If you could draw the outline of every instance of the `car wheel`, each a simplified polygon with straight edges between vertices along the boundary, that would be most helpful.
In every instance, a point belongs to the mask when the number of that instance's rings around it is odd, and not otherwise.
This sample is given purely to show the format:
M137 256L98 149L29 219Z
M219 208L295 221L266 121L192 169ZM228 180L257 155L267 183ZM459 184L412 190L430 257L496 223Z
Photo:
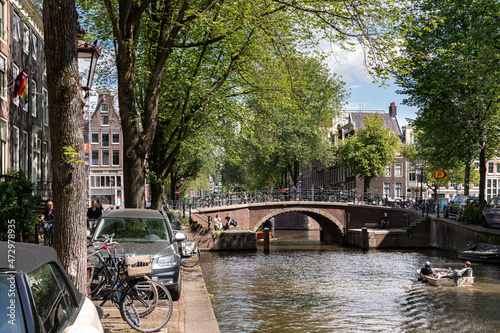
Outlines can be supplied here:
M169 289L171 296L173 301L177 301L180 299L182 287L182 277L180 271L177 285L174 289Z
M489 224L488 224L486 219L483 215L482 220L482 225L484 228L488 228L489 226Z

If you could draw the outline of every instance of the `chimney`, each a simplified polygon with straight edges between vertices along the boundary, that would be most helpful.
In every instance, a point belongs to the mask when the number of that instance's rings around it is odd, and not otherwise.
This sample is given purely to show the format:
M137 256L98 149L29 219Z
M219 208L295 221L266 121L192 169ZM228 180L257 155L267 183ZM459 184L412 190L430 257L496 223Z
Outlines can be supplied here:
M389 108L389 115L394 118L395 117L397 116L397 110L396 110L397 108L395 104L395 102L391 102L391 104Z

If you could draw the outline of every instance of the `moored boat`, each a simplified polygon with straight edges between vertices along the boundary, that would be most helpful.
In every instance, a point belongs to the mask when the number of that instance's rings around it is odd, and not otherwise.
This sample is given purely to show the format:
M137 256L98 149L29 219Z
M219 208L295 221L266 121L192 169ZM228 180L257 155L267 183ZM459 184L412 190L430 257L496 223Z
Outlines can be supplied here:
M477 261L495 263L500 263L500 245L491 244L485 243L479 243L477 244L469 245L463 249L457 251L458 257L462 259L473 261Z

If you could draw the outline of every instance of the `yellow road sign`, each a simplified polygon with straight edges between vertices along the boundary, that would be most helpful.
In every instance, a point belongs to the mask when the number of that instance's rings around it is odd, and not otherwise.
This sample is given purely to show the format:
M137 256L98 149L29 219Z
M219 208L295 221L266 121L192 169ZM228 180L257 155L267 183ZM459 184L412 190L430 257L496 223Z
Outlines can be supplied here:
M436 179L447 179L448 170L434 170L433 178L434 177Z

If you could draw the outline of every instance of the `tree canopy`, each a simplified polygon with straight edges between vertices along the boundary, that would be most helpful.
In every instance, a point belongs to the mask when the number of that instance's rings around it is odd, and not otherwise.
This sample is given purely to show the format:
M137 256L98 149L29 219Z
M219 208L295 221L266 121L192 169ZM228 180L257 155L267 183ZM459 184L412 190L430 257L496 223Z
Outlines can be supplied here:
M405 40L396 74L398 83L402 88L400 92L410 96L404 103L421 108L414 125L426 135L435 139L436 150L441 156L441 163L445 165L458 160L465 164L469 164L476 159L480 162L480 201L484 201L486 166L487 157L498 148L499 102L499 87L498 75L500 68L500 55L498 38L500 34L499 16L500 2L493 0L480 1L474 0L459 0L455 1L434 0L430 1L418 1L402 28Z
M392 132L390 128L383 128L384 120L377 114L365 117L363 121L364 128L356 130L355 134L347 137L339 143L338 152L341 165L350 170L364 179L364 192L369 192L371 180L380 176L381 173L393 162L401 143L399 137Z

